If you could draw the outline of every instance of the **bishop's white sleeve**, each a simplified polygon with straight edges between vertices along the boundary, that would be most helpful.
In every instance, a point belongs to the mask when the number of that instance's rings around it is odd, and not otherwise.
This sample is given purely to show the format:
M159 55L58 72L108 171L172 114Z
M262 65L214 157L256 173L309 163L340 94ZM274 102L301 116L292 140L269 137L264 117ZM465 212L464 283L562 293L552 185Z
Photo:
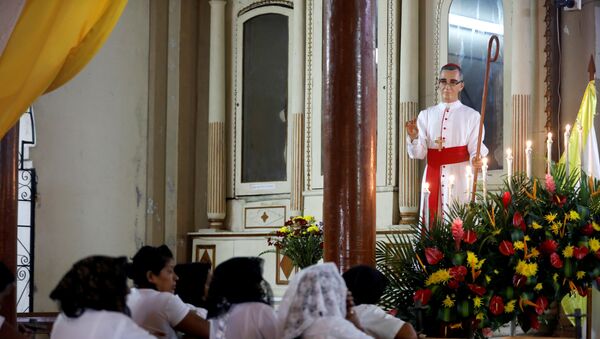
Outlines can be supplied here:
M417 119L418 137L411 141L410 136L406 135L407 152L410 158L415 159L424 159L427 154L427 118L426 111L421 111L419 114Z
M477 145L479 129L480 121L480 114L477 112L471 120L470 126L471 126L467 144L468 146L468 151L470 155L470 159L472 159L476 156L477 150ZM482 139L480 151L480 156L483 157L487 156L488 152L488 148L484 145L483 141L485 137L485 126L482 130Z

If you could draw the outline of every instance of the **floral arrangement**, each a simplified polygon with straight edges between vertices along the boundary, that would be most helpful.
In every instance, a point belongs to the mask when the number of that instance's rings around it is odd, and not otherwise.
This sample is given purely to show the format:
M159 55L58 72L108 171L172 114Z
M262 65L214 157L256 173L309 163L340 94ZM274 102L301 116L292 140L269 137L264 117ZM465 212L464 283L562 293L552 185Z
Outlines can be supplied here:
M304 268L317 263L323 256L323 227L322 222L317 222L313 216L297 216L291 218L285 222L285 225L273 233L267 240L268 246L275 246L284 255L290 258L296 267Z
M574 293L585 296L589 287L600 285L600 186L598 181L584 176L580 180L578 172L566 177L564 167L556 165L543 181L518 176L511 179L500 192L488 194L487 199L468 206L455 205L443 220L436 220L430 231L416 224L412 233L395 235L377 244L377 264L393 283L384 300L385 306L405 311L400 316L415 322L414 314L421 312L429 323L441 324L438 328L428 330L427 335L458 335L451 331L472 329L479 336L490 335L492 331L515 318L524 331L539 328L546 312L567 294Z

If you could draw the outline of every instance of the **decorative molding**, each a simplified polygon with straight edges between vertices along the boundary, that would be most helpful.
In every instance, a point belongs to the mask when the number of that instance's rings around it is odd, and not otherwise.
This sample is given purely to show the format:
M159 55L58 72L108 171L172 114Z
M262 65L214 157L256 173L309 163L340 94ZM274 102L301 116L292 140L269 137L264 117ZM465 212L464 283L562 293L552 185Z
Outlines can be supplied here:
M279 249L276 249L276 275L275 280L277 285L288 285L290 281L294 274L298 272L298 268L293 265L292 260L288 257L281 254Z
M290 199L290 210L294 213L298 212L301 213L303 209L303 199L302 195L303 191L303 168L304 164L303 159L303 137L304 113L296 113L292 115L292 134L293 132L292 141L293 152L292 161L292 177Z
M419 202L419 192L418 188L420 184L418 181L418 165L417 161L410 159L406 152L406 138L399 134L399 142L402 153L400 156L403 160L401 166L399 174L399 188L401 191L399 195L399 202L401 217L402 221L406 218L411 218L413 214L418 214L410 211L414 211L418 210ZM403 126L405 122L415 118L418 113L418 103L414 102L401 102L399 107L400 125ZM413 221L417 219L414 217Z
M525 170L525 157L524 153L525 145L525 141L527 138L528 123L527 123L530 110L531 95L527 94L513 94L512 97L513 131L512 142L514 159L513 166L513 173L524 172Z
M259 228L278 228L284 225L286 218L286 206L268 206L264 207L244 207L244 226L246 229Z
M208 164L213 165L208 167L207 197L208 201L207 212L209 219L209 223L215 222L222 226L226 213L226 176L225 155L226 151L222 148L225 143L225 122L210 122L208 129Z
M305 63L306 67L305 84L306 88L305 89L305 125L305 162L304 160L306 183L305 181L306 190L312 190L312 121L313 114L312 105L313 76L312 72L313 52L313 33L314 31L313 20L314 0L307 0L306 5L306 48Z
M436 75L434 79L434 93L437 93L434 96L434 105L438 105L438 98L437 94L439 89L439 86L436 80L437 76L438 71L440 68L440 50L441 42L440 44L441 24L441 12L443 5L444 0L438 0L436 7L434 29L434 67L433 74Z
M243 15L248 12L257 8L268 6L275 6L288 8L292 9L294 8L293 3L292 1L280 0L260 0L262 1L257 1L243 8L238 12L237 17L239 17Z
M211 265L211 270L214 270L216 262L216 245L211 244L209 245L195 245L195 251L194 262L198 262L207 263Z
M386 113L387 123L386 146L386 178L385 182L387 186L392 186L393 182L394 154L393 155L394 135L394 121L395 107L394 102L396 92L395 88L396 80L394 76L395 72L396 59L395 38L395 34L396 30L395 25L396 5L396 1L388 1L387 16L387 48L388 56L387 60L386 91Z

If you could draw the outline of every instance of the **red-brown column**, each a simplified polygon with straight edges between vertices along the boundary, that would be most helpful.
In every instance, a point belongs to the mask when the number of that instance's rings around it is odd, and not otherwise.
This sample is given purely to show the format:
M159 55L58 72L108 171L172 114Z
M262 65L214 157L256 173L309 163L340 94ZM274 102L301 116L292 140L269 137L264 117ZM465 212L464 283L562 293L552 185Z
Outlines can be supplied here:
M323 4L323 119L322 124L324 187L324 253L325 261L334 261L342 272L357 264L365 264L374 266L375 262L376 182L376 100L377 96L375 52L376 30L376 0L325 0Z
M18 124L4 136L0 142L0 258L15 274L17 258L16 256L17 250L17 170L18 140ZM14 288L11 293L5 297L0 310L0 314L6 318L6 321L14 326L16 322L16 293Z

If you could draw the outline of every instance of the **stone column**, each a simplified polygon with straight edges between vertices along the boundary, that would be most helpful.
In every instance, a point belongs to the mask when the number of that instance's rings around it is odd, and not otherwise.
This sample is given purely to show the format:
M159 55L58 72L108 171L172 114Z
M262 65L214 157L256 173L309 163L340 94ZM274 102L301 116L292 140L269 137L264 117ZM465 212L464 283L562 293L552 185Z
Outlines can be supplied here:
M512 37L512 58L511 62L512 70L511 84L512 114L512 143L506 146L512 148L514 157L513 168L513 173L525 172L525 144L529 134L529 126L528 121L530 116L531 108L532 76L533 76L532 59L530 50L526 48L518 48L518 46L532 46L532 29L531 6L529 1L518 1L513 3Z
M290 215L297 216L303 214L303 191L304 187L303 172L304 165L303 156L304 104L304 34L305 30L304 19L304 0L295 0L294 5L292 23L293 25L292 30L293 34L291 63L292 67L290 107L291 119L292 147L291 149L292 155L290 209Z
M419 48L418 44L419 14L419 1L406 1L402 1L401 20L400 59L399 128L399 179L399 205L401 224L411 224L417 221L419 205L419 185L418 160L410 159L407 152L406 137L404 126L407 121L416 118L418 114L418 90Z
M324 240L324 260L335 262L342 272L357 264L375 265L376 195L376 168L377 98L375 50L376 14L376 0L324 0L323 5L323 85L322 93L323 121L324 196L323 209L325 229Z
M211 10L210 47L209 96L208 155L207 212L210 228L223 228L226 213L226 173L225 114L225 96L226 90L225 75L225 10L226 0L209 0Z

